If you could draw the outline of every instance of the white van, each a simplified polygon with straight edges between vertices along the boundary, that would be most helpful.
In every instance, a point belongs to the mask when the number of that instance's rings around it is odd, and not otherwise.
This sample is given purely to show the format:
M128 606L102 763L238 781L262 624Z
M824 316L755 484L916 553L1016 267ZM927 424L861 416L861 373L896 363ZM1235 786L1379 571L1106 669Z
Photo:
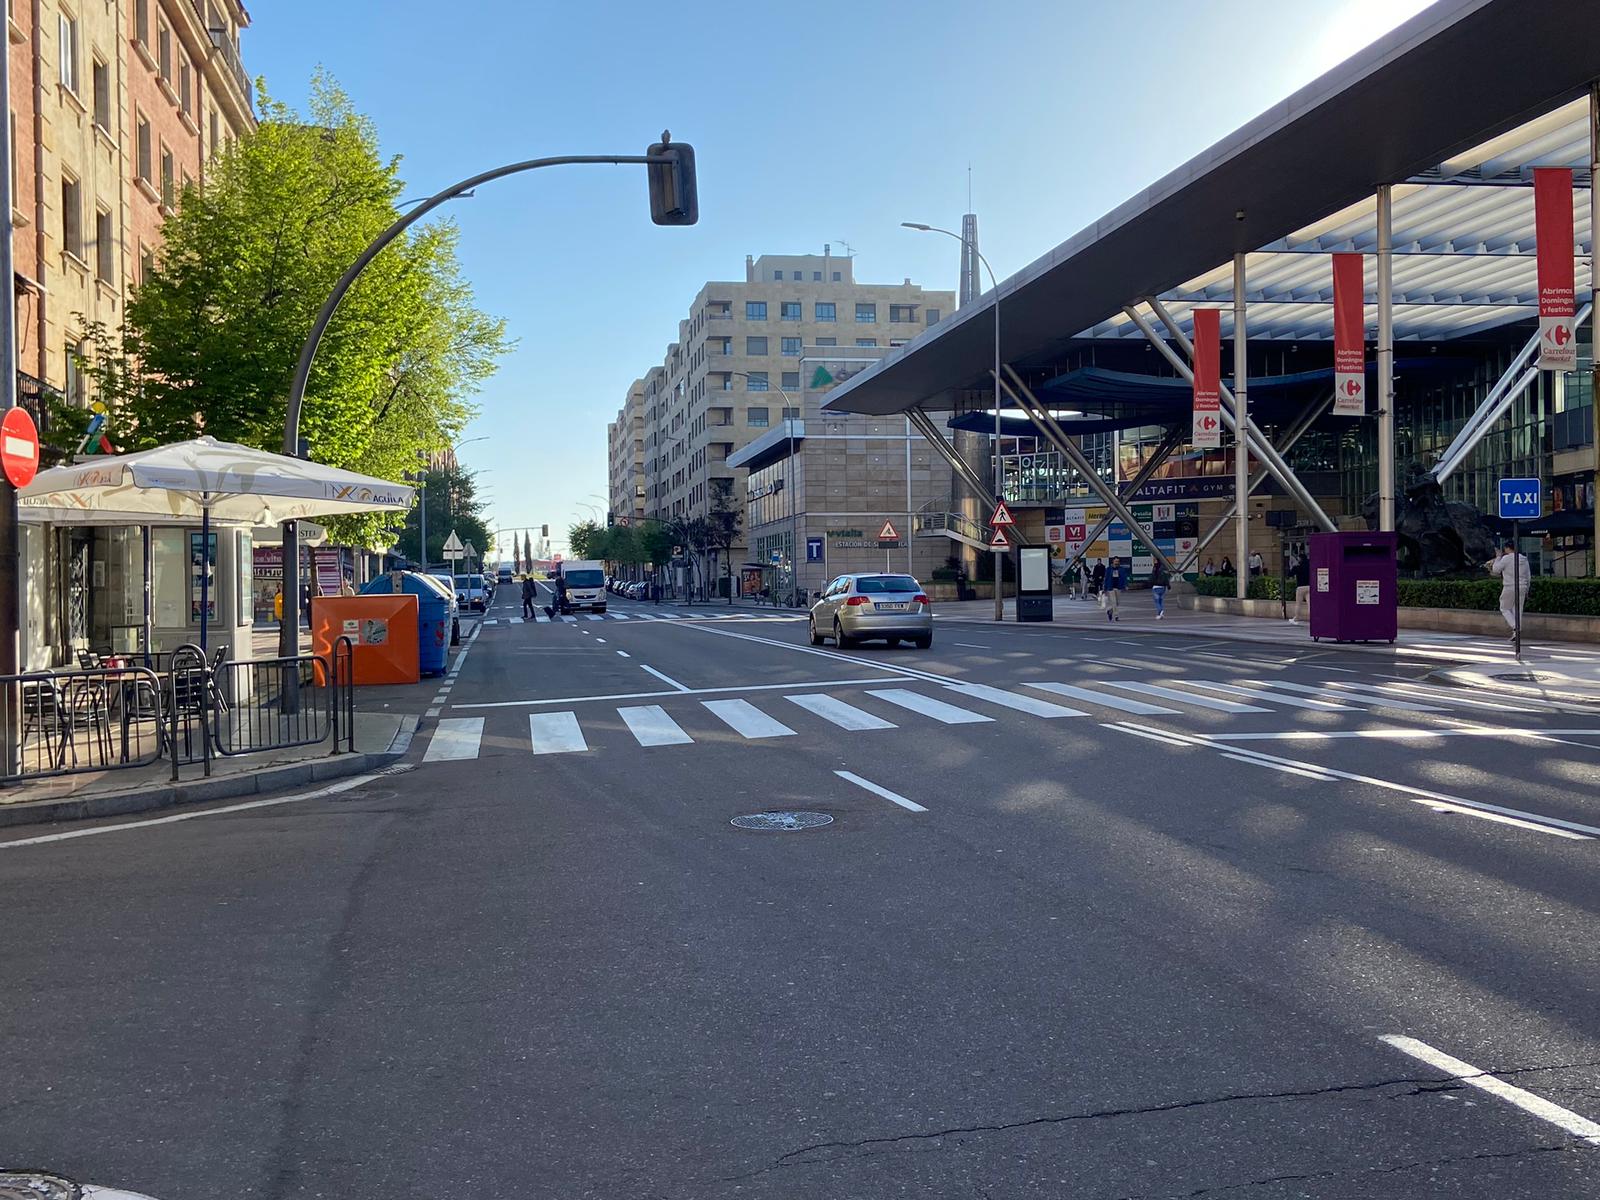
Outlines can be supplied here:
M605 571L603 562L591 560L571 560L558 564L557 578L565 582L565 600L562 612L570 612L584 609L598 613L606 612Z

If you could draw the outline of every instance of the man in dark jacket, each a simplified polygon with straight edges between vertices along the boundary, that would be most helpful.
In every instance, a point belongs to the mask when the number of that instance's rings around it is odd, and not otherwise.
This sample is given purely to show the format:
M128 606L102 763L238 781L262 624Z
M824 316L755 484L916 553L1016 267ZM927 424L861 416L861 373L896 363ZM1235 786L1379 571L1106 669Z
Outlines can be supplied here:
M1118 610L1121 592L1125 590L1127 580L1119 557L1112 557L1105 572L1104 583L1104 605L1108 620L1114 621L1119 620Z
M521 595L523 615L524 619L534 619L535 611L537 596L537 585L530 573L524 577L521 587Z

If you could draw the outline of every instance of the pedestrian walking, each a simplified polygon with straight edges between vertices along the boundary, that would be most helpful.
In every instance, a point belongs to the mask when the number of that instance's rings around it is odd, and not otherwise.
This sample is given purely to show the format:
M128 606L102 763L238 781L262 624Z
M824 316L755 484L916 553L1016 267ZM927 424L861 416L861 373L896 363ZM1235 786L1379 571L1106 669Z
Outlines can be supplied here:
M275 592L273 603L274 617L280 627L283 621L284 598L281 588Z
M1170 576L1164 563L1157 559L1151 578L1151 590L1154 603L1156 619L1160 620L1164 619L1164 600L1170 580Z
M522 614L524 618L532 620L535 616L535 612L537 596L537 586L531 575L524 577L521 587Z
M1104 606L1109 621L1116 621L1120 619L1118 611L1120 602L1120 595L1126 586L1126 577L1120 558L1113 556L1105 573L1103 594Z
M1104 563L1097 560L1091 573L1090 579L1098 603L1101 608L1105 608L1104 593L1104 583L1106 575L1106 567Z
M1300 554L1295 557L1292 566L1292 571L1295 584L1294 602L1296 614L1288 620L1290 624L1297 624L1308 618L1311 570L1308 555Z
M1501 614L1511 631L1509 640L1515 641L1519 615L1524 609L1530 582L1530 570L1527 558L1517 550L1514 542L1507 540L1497 553L1495 559L1485 564L1490 573L1501 578L1502 588L1499 605Z

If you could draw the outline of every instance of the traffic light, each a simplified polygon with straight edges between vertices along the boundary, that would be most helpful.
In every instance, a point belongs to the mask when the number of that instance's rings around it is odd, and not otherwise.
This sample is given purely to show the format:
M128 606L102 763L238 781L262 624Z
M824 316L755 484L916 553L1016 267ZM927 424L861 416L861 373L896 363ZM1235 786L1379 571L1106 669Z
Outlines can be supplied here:
M549 528L548 524L541 525L541 535L544 539L549 537Z
M670 131L664 131L662 141L648 147L647 154L652 157L666 157L673 161L646 164L652 221L659 225L692 225L698 222L697 184L694 151L689 144L670 142Z

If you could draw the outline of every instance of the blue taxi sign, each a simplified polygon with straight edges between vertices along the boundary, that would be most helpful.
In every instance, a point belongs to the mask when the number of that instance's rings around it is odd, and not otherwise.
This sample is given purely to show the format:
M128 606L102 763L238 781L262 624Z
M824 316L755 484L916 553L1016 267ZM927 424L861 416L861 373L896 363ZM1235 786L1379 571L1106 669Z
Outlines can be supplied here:
M1501 478L1498 485L1498 514L1501 519L1520 520L1538 519L1541 515L1541 487L1539 478Z

